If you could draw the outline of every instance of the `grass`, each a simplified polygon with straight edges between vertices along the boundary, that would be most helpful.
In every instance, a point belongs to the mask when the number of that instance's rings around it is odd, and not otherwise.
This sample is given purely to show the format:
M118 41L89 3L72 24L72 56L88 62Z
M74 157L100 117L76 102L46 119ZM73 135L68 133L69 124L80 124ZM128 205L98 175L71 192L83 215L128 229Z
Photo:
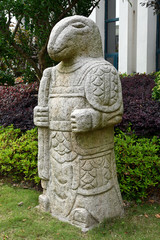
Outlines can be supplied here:
M24 189L1 183L0 186L0 240L20 240L18 239L35 240L78 240L82 239L89 240L110 240L114 239L119 240L156 240L160 240L160 218L155 214L160 214L160 205L156 204L152 204L134 205L126 209L124 218L105 221L97 227L87 233L82 233L81 230L66 223L61 222L51 217L50 214L39 212L35 207L38 203L38 198L39 192L34 190ZM21 202L23 202L22 206L17 205Z

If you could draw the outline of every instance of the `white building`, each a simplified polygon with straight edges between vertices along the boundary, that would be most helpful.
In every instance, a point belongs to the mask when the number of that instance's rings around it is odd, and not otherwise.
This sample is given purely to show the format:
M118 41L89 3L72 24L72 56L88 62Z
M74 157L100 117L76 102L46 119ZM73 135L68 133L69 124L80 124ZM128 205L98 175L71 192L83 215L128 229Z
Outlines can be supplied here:
M122 73L130 73L134 72L145 73L143 72L149 73L160 69L160 33L159 28L160 24L160 18L153 14L153 9L144 7L140 4L143 0L132 0L132 7L127 0L101 0L98 8L94 10L90 17L96 22L100 29L101 34L103 43L104 54L105 58L109 61Z

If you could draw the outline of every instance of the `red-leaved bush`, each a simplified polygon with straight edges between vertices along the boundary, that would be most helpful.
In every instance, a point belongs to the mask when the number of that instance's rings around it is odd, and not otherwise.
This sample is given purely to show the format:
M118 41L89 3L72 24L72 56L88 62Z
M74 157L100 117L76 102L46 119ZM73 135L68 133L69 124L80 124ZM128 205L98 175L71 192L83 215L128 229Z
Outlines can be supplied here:
M124 113L122 122L118 126L121 130L125 131L130 122L132 124L132 128L135 132L137 135L146 136L151 136L155 135L160 136L160 102L152 99L152 90L155 85L154 79L154 75L138 74L134 74L136 75L124 77L121 78L124 106Z
M123 95L124 107L124 113L122 122L117 126L125 132L130 123L132 124L132 128L137 135L144 136L151 136L155 135L160 136L160 102L152 99L152 90L155 84L153 75L140 74L136 74L136 75L124 77L121 77ZM34 127L33 120L33 109L37 104L38 83L28 84L29 85L21 84L13 86L0 86L0 125L9 126L7 125L13 124L15 128L19 128L22 130L26 130L30 129Z
M7 126L13 124L15 128L20 128L20 129L25 131L26 130L32 129L34 127L33 120L33 109L37 104L38 83L33 83L27 85L23 84L19 84L14 86L0 86L0 125Z

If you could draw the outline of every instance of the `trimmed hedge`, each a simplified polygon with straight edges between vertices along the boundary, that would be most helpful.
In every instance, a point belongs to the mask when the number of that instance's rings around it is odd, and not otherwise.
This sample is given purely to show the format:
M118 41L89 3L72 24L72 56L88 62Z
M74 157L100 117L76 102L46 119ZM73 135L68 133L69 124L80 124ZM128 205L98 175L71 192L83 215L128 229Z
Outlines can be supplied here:
M135 131L136 135L143 136L160 136L160 102L152 99L152 90L155 85L155 75L137 74L134 75L121 78L123 95L124 107L124 113L122 122L118 125L118 126L121 130L126 131L126 130L131 123L131 125L133 130Z
M160 139L155 136L150 139L145 137L141 138L136 136L135 134L125 133L119 130L115 137L115 150L117 169L118 178L122 194L125 198L129 200L133 199L138 200L142 198L146 198L148 190L155 187L159 188L160 192Z
M24 133L19 129L14 129L12 125L5 128L4 127L0 127L0 176L10 178L15 181L24 181L22 180L28 181L32 183L37 184L41 181L40 180L38 176L37 163L38 146L37 133L37 128L35 128L31 130L29 130Z
M136 74L131 76L121 77L123 95L124 107L124 113L122 122L117 126L123 131L127 131L128 126L131 124L133 130L135 131L136 135L143 136L153 136L155 135L160 136L160 101L152 100L152 90L155 86L155 75ZM37 105L37 101L38 83L28 84L29 85L21 84L13 86L0 86L0 125L7 126L11 124L15 127L25 131L34 127L33 120L33 108Z
M128 124L132 123L132 128L137 135L146 136L160 135L160 101L154 101L152 98L152 90L155 85L154 75L139 74L132 75L134 76L121 77L122 85L123 96L124 106L124 112L123 119L121 123L118 127L125 132L128 127ZM33 120L33 108L37 105L37 101L38 83L30 84L27 85L21 84L14 86L0 86L0 125L7 126L12 124L17 128L24 130L32 129L34 127Z
M156 73L155 76L155 87L153 89L152 96L154 100L160 101L160 71Z
M33 83L27 85L23 84L19 84L14 86L0 86L0 125L7 126L13 124L15 128L19 128L24 131L31 129L34 127L33 118L33 109L37 104L38 83Z
M150 188L156 187L160 189L160 141L156 136L151 139L145 138L138 138L135 134L129 135L120 131L115 135L115 152L117 164L117 170L119 182L123 198L131 200L138 200L143 199L147 197L147 193ZM38 150L37 137L37 128L22 133L20 129L14 129L12 125L5 128L0 127L0 176L3 177L7 176L8 177L15 181L21 181L25 180L35 184L38 184L40 180L38 176L37 169L37 154Z

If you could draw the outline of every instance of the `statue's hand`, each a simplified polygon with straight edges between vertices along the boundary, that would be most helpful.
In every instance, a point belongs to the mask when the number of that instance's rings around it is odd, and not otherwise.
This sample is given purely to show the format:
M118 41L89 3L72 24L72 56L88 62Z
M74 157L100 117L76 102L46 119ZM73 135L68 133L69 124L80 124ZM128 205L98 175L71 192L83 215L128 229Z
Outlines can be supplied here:
M48 111L48 107L44 107L36 106L34 109L34 124L39 127L48 127L49 125L49 121L48 114L49 116Z
M74 110L71 114L71 127L73 132L83 132L90 131L92 128L92 117L90 109L76 109L78 110Z

